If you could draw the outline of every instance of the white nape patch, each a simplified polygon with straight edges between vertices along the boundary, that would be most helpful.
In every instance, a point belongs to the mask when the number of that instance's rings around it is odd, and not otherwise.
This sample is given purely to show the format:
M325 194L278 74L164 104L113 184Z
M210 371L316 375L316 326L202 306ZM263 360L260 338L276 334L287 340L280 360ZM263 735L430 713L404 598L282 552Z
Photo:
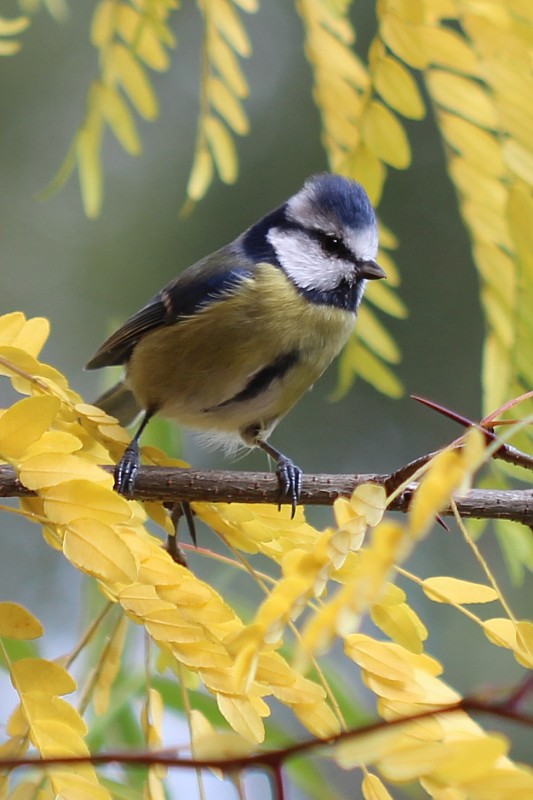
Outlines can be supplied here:
M354 267L353 263L325 254L319 242L309 236L306 232L293 229L287 231L276 227L269 230L266 238L274 248L278 259L284 271L297 286L303 289L325 290L326 291L334 289L342 279L354 273Z

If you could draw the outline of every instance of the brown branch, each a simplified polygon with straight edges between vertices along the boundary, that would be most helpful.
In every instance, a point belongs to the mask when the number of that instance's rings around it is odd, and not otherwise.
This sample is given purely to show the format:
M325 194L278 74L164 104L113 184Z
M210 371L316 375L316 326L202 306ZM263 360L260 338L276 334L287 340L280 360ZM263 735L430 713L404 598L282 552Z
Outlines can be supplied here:
M533 716L510 707L505 701L492 703L482 701L474 696L464 698L456 703L438 708L428 709L404 717L388 720L378 720L324 739L315 738L294 743L281 748L236 757L226 758L197 759L190 757L179 757L174 749L156 751L128 752L115 752L78 756L57 756L45 758L25 757L0 759L0 768L13 769L21 767L48 767L56 765L71 765L90 764L94 766L104 766L112 764L143 766L161 766L185 769L218 769L227 772L260 767L276 771L290 758L312 752L323 747L330 747L341 742L359 738L378 731L406 725L419 720L459 711L489 715L514 722L533 728Z
M222 503L276 503L279 491L276 476L267 473L221 471L202 471L174 468L145 466L140 469L137 477L134 498L138 500L158 500L171 503L180 501ZM481 490L473 489L468 494L455 496L454 500L461 515L465 517L513 520L533 527L533 490ZM350 496L356 486L366 482L372 482L383 485L389 492L395 482L397 473L391 475L370 473L366 474L304 474L301 498L302 505L330 505L340 496ZM10 466L0 464L0 497L28 497L36 494L23 486ZM405 512L417 484L413 483L391 503L390 510ZM452 515L453 511L449 508L443 511L442 515ZM107 466L106 470L112 473L113 467Z

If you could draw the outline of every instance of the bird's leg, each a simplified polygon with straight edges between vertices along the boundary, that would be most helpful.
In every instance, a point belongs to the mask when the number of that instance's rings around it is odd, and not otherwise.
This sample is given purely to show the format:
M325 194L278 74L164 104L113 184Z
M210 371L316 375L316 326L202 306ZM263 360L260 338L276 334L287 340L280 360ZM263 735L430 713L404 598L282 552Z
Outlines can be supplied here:
M258 438L255 443L277 462L276 473L278 480L280 491L278 505L280 509L282 502L287 501L291 504L291 519L294 518L296 508L299 502L302 484L302 470L291 460L267 442Z
M136 476L140 466L139 439L144 429L156 411L148 409L144 414L143 418L132 440L124 452L120 460L115 469L114 478L114 489L120 494L131 499L134 491Z

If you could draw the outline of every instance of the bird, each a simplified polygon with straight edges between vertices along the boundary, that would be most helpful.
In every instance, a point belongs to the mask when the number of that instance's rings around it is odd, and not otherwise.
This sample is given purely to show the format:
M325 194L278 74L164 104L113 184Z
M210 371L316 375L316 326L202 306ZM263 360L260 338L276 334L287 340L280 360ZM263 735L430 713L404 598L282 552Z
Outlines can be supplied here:
M186 428L211 434L217 443L261 448L275 461L279 490L279 504L290 503L293 518L302 489L302 470L269 441L273 429L334 360L350 337L367 282L387 276L377 261L378 231L376 216L366 191L358 182L337 174L325 172L311 176L295 194L226 245L184 270L106 340L86 365L87 370L124 364L126 376L94 403L126 425L142 412L140 424L115 469L115 490L131 499L140 465L139 438L152 417L157 414L175 421Z

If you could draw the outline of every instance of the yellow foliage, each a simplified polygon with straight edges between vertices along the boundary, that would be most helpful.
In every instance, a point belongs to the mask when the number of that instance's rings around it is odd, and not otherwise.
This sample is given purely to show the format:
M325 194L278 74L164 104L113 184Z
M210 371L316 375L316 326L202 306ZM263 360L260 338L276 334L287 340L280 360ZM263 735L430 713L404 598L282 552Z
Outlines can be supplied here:
M428 578L422 581L421 585L426 595L436 602L460 604L471 603L482 603L491 602L498 599L498 595L493 588L483 584L479 584L451 577L439 576L441 577Z
M293 520L273 507L195 503L195 514L216 529L234 552L259 553L282 571L272 587L249 565L265 595L247 624L216 589L170 558L145 527L148 513L169 529L167 514L161 503L128 502L113 491L111 476L100 466L115 463L128 438L112 418L82 400L59 373L37 359L47 326L17 314L0 318L0 364L16 389L29 394L0 415L0 453L37 496L21 500L21 510L43 525L44 540L63 553L72 566L95 579L105 597L123 612L103 648L87 690L97 713L106 713L122 662L127 620L141 626L162 652L162 661L183 679L190 674L214 699L231 732L211 726L194 708L189 709L193 751L197 756L246 754L265 739L264 719L269 717L273 700L283 704L314 737L338 736L344 724L335 699L335 690L322 675L317 659L341 641L347 660L359 668L362 680L376 698L378 711L386 721L451 707L455 711L347 740L335 747L335 758L344 768L371 764L390 783L417 779L423 787L478 791L481 798L492 776L505 797L514 798L511 787L531 787L530 776L506 757L508 743L501 737L489 735L456 707L462 697L441 678L442 665L423 651L428 632L402 590L389 582L393 570L406 559L441 507L450 503L451 494L469 483L486 455L482 434L469 431L461 449L444 451L427 466L405 525L382 519L388 499L382 486L370 483L357 486L351 498L339 498L334 505L335 525L320 532L309 526L300 508ZM87 722L63 696L75 690L74 681L64 665L35 657L23 657L8 666L20 702L8 719L4 754L21 755L32 745L44 758L56 755L87 755ZM521 665L533 669L533 623L498 616L483 622L468 612L493 643L510 650ZM430 598L462 610L463 605L501 599L493 587L436 575L418 583ZM46 789L69 800L88 795L105 800L109 795L90 765L47 769ZM141 726L149 748L164 747L163 694L148 684L141 712ZM0 635L17 639L40 637L43 628L30 613L13 603L0 603ZM363 797L384 800L389 795L379 776L364 772ZM144 789L146 797L163 798L164 770L150 767ZM388 639L383 642L360 632L360 623L367 615ZM291 665L281 653L289 628L296 637L296 657ZM145 448L149 463L173 463L154 448ZM309 664L317 671L305 677Z
M200 111L194 156L187 187L187 198L191 203L201 199L208 189L213 177L215 167L222 181L229 184L234 183L238 175L238 158L232 134L245 135L249 132L249 123L241 101L248 95L248 86L237 57L247 57L251 55L251 44L234 5L239 5L244 12L252 13L257 10L256 2L238 3L234 0L202 0L198 4L204 20L204 32Z
M21 16L13 18L7 18L0 15L0 56L6 56L15 54L20 51L21 46L20 42L8 37L14 37L26 30L30 23L29 17L25 16Z
M260 554L281 568L281 575L258 608L247 625L215 589L170 559L145 528L146 514L169 526L162 504L129 503L113 494L111 477L97 465L115 463L128 438L113 419L81 401L60 373L37 359L48 332L48 321L15 313L0 318L0 371L25 398L0 415L0 457L15 467L23 483L38 494L21 502L21 509L43 524L45 539L79 570L96 579L104 595L125 613L102 658L94 689L94 708L105 711L116 677L128 619L142 626L161 648L168 663L197 676L234 732L226 735L224 752L236 755L264 739L270 697L286 705L311 733L325 737L338 732L343 724L323 684L301 671L339 640L377 700L378 712L387 720L456 704L461 697L440 678L442 666L423 651L428 632L403 592L389 582L393 567L404 561L455 492L468 487L485 454L481 434L470 433L462 450L444 451L431 463L412 502L407 526L380 520L386 501L375 486L360 487L352 498L335 503L335 526L317 533L299 511L293 521L272 507L195 503L195 513L238 551ZM527 1L399 0L379 4L378 28L366 66L355 53L349 1L298 0L329 166L362 182L377 206L390 168L408 168L411 148L400 116L420 120L426 110L411 69L420 70L446 147L449 175L456 189L480 279L488 331L484 346L483 379L485 410L491 410L533 385L531 342L533 298L533 160L531 107L523 100L533 96L530 54L532 13ZM174 37L168 23L177 0L100 0L94 10L91 38L99 53L100 73L88 92L85 116L59 178L77 164L86 214L97 216L103 198L102 137L108 127L127 152L137 156L142 148L133 111L150 121L158 116L158 103L148 70L167 70ZM372 764L390 782L414 780L438 800L523 800L533 795L532 775L508 760L506 740L488 735L465 714L457 711L340 744L334 752L343 768ZM239 175L235 136L248 134L249 125L243 104L249 88L239 60L250 55L251 46L239 13L257 11L256 0L199 0L205 30L197 143L186 194L192 203L205 195L216 173L229 184ZM86 753L84 719L62 696L75 687L65 668L40 658L22 658L8 666L20 703L9 719L2 755L25 752L30 741L40 754ZM342 359L338 392L346 391L357 373L385 393L398 397L402 388L390 368L400 357L393 340L367 307L360 315L360 338L350 342ZM491 642L512 652L520 665L533 669L533 627L530 621L496 616L483 622L470 615ZM456 607L498 599L495 588L437 575L419 582L429 599ZM48 770L42 796L108 798L91 767L73 770ZM0 636L30 640L43 635L39 621L19 605L0 602ZM390 284L374 283L367 294L374 305L395 317L405 316L405 308L390 287L398 286L399 274L388 253L381 253ZM162 741L161 696L150 687L141 716L145 736L152 747ZM194 753L222 752L220 735L192 710L191 723ZM0 54L16 53L27 17L0 20ZM386 800L390 795L378 776L366 772L361 786L365 800ZM298 636L297 659L292 666L278 651L289 627ZM358 631L366 614L391 641L379 641ZM159 774L150 769L146 797L164 796ZM382 228L383 247L395 247L394 238ZM362 550L367 525L376 527ZM29 781L18 794L37 791Z
M43 633L43 629L40 623L29 611L19 604L3 600L0 604L0 636L3 637L21 640L27 640L41 637Z
M21 658L11 663L4 650L4 655L13 687L17 694L19 703L9 718L6 729L10 738L4 747L2 754L6 757L22 755L31 743L43 759L60 756L87 756L89 752L84 740L88 728L76 708L60 697L75 691L76 683L67 671L57 663L38 658ZM79 764L74 767L52 766L48 767L42 788L70 800L77 800L81 786L85 795L100 800L111 800L111 795L99 782L94 768L89 764ZM42 634L40 623L26 611L14 604L2 603L0 607L0 628L2 635L30 639Z
M476 469L480 467L483 462L484 444L483 435L478 429L472 429L466 434L464 446L458 450L444 450L432 459L419 489L415 495L409 509L409 523L412 536L417 538L425 535L435 517L449 502L450 497L455 491L466 490Z

